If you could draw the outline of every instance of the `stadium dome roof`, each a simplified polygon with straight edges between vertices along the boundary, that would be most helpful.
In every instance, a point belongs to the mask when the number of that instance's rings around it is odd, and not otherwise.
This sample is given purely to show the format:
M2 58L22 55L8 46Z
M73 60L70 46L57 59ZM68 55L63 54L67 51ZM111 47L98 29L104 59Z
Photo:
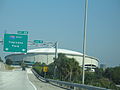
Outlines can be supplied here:
M38 48L40 49L36 49L28 50L27 54L28 53L55 53L55 48ZM83 54L75 51L64 49L58 49L57 52L60 53L68 54L75 55L83 55Z

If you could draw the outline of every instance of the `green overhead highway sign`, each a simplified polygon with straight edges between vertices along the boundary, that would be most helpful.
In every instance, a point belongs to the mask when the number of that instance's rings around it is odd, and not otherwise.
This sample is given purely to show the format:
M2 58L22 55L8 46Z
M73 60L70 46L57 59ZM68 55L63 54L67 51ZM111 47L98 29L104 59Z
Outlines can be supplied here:
M18 34L28 34L28 31L17 31Z
M43 40L34 40L34 43L43 43Z
M4 51L9 52L19 52L26 53L27 51L27 45L28 39L28 35L24 35L14 34L4 34Z

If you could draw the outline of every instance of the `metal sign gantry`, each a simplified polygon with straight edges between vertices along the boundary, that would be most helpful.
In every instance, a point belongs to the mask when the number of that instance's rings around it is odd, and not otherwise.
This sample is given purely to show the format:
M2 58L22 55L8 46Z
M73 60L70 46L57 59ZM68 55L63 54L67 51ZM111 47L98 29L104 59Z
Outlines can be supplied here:
M58 50L57 52L58 46L58 42L56 42L58 41L54 42L45 41L41 43L38 43L39 41L34 42L36 41L28 41L27 44L28 48L30 46L40 47L43 48L47 47L48 48L55 48L55 61L58 57ZM57 66L55 64L54 73L54 79L56 76L56 72ZM4 39L0 39L0 44L3 45L4 45ZM27 52L26 50L26 52L25 55ZM41 40L40 39L40 41L41 41ZM36 42L37 42L37 43L36 44ZM24 60L23 61L24 63Z

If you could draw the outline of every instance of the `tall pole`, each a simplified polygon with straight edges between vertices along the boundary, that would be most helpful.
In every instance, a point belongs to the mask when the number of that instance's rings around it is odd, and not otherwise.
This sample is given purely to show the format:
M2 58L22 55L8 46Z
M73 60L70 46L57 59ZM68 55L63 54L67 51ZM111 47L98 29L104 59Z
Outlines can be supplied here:
M55 47L55 61L57 58L58 54L57 54L58 42L56 40Z
M55 45L55 62L54 75L54 80L56 76L56 72L57 66L56 65L56 61L58 57L57 48L58 50L58 42L56 40Z
M84 23L84 32L83 45L83 57L82 70L82 84L84 84L85 74L85 59L86 45L86 36L87 22L87 12L88 4L88 0L85 0L85 10Z

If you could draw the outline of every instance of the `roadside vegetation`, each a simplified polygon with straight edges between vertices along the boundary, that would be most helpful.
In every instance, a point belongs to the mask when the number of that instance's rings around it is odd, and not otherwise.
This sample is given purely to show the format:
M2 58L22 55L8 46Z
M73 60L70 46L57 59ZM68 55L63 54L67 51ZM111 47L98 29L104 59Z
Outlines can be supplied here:
M82 75L82 68L80 67L78 62L73 58L69 58L65 56L66 55L60 53L59 55L58 53L58 58L54 61L56 62L50 63L52 64L47 65L44 63L37 62L33 65L33 69L40 75L47 78L59 80L64 81L76 83L80 83L81 85ZM116 66L118 67L114 67L108 68L104 70L101 68L97 68L96 67L95 72L91 72L90 69L86 70L85 73L85 84L90 85L101 87L117 90L120 90L120 88L116 87L116 84L120 85L120 66ZM48 68L48 72L44 72L43 69L44 66L47 66Z
M15 69L15 68L9 65L5 64L5 69L7 70L11 70Z

